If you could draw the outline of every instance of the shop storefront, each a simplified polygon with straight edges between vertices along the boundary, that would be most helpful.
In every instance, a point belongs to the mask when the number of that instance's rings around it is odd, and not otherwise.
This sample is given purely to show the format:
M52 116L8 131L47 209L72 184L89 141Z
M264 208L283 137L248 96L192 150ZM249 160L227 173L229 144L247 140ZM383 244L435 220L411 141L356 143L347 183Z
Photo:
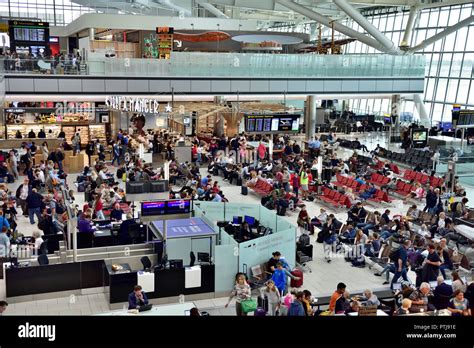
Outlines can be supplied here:
M65 139L69 141L75 133L79 132L81 137L81 144L85 145L91 140L96 140L105 141L108 136L111 136L111 123L109 109L101 103L82 102L72 103L62 102L64 103L45 102L21 103L19 102L7 104L4 109L4 121L3 138L8 139L15 139L21 134L22 138L28 138L28 134L32 130L37 138L39 132L43 130L47 138L57 138L61 132L64 132Z

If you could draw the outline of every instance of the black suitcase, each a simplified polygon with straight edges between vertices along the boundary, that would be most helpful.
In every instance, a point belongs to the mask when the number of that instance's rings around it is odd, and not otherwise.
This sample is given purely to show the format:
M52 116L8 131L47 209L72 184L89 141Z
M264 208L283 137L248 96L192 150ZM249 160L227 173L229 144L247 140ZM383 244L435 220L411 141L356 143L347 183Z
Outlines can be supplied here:
M241 186L241 194L244 195L248 195L248 187L246 186Z
M264 297L260 296L258 296L257 301L257 308L261 308L262 309L267 313L269 308L268 303L268 298L265 294Z
M242 178L239 177L238 179L237 177L237 181L236 185L238 186L242 186Z
M217 166L214 166L213 170L213 174L214 176L218 176L219 174L219 170Z

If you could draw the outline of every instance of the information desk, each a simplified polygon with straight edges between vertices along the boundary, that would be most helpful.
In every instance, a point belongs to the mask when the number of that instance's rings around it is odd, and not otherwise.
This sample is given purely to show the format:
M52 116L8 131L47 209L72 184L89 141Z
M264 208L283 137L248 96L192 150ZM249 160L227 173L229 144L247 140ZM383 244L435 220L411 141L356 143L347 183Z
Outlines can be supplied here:
M165 305L153 306L151 310L135 313L128 310L121 310L113 311L105 313L97 314L103 316L189 316L189 313L192 308L196 307L193 302L186 302L181 304L175 304Z
M168 220L166 224L167 228L167 239L178 238L183 238L200 237L217 235L217 232L203 220L200 218L187 218L189 219L184 219ZM154 221L150 223L152 230L159 233L160 236L163 237L164 231L163 232L164 227L163 226L164 224L162 220Z
M100 287L104 286L105 264L103 260L87 261L71 263L45 265L41 266L32 266L6 269L6 292L7 298L21 296L82 289Z
M186 278L185 273L185 268L168 269L160 270L156 270L154 274L154 291L145 293L149 299L158 298L170 297L182 295L186 295L206 293L211 293L215 291L215 265L201 265L201 287L186 288L185 283ZM137 271L126 273L120 273L108 274L109 278L109 289L110 293L109 300L109 304L119 303L128 301L128 295L133 291L133 287L138 284L138 278Z

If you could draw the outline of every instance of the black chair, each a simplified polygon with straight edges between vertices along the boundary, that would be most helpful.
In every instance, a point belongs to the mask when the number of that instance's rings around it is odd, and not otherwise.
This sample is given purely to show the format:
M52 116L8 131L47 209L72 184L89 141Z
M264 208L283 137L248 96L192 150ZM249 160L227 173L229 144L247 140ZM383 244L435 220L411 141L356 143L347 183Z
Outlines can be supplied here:
M150 271L152 266L152 265L151 261L148 256L143 256L140 260L143 266L143 271Z
M193 267L196 261L196 257L193 251L191 251L190 254L190 262L189 266L192 267Z
M128 227L128 232L129 236L132 241L132 244L135 244L138 238L139 240L140 236L140 225L138 224L130 224Z
M44 240L42 244L41 244L39 249L38 251L38 255L47 255L48 253L48 240Z
M38 260L39 265L47 265L49 264L49 260L47 255L43 254L41 255L39 255L37 260Z

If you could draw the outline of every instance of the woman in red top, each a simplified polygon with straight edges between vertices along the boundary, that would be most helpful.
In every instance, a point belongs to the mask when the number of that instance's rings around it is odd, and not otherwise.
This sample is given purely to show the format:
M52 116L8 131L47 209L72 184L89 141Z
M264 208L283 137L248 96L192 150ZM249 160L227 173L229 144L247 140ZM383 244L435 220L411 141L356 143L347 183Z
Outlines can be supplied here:
M303 205L299 213L297 221L298 226L303 227L307 230L310 230L311 222L305 205Z
M299 180L299 176L295 174L293 174L293 176L291 178L291 182L293 189L294 195L295 193L296 198L298 198Z
M105 220L105 217L103 211L103 203L101 199L100 195L97 195L96 199L94 203L94 209L96 216L97 219L100 220Z
M212 188L212 192L215 193L219 193L220 191L220 187L219 189L218 183L219 182L215 181Z

